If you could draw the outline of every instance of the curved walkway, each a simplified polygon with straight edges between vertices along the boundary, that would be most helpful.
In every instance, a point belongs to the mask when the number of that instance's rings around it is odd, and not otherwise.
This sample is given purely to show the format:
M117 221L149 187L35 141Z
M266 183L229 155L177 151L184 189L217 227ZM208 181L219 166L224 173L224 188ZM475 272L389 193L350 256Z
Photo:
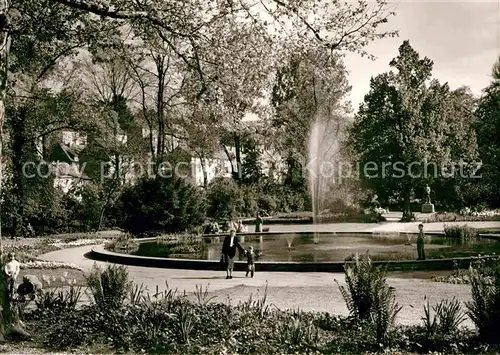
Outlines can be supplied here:
M345 304L334 280L337 279L341 285L345 285L344 273L305 273L283 272L257 272L254 279L245 278L243 272L237 272L232 280L225 280L225 272L214 271L180 270L130 266L128 268L131 279L137 284L142 284L153 293L157 287L159 291L166 289L166 282L170 288L188 292L192 292L199 286L207 287L217 301L236 303L247 300L252 294L254 298L262 296L267 283L267 302L283 309L288 308L315 311L323 311L344 315L348 313ZM420 323L423 315L423 307L426 302L425 296L432 304L446 298L455 297L462 301L470 300L470 286L431 282L427 279L412 278L406 273L405 278L390 276L387 281L396 288L398 303L404 307L397 318L400 324L411 324ZM365 224L347 223L327 224L314 226L317 231L372 232L415 232L419 223L386 222L379 224ZM39 257L49 261L70 262L81 266L86 270L90 270L95 262L85 258L84 254L92 250L92 245L52 252ZM272 230L286 231L310 230L312 225L270 225ZM451 224L466 224L478 228L500 228L500 222L456 222ZM442 231L446 223L427 223L425 231Z
M324 311L343 315L347 314L347 310L337 286L334 280L337 279L341 285L345 285L343 273L317 273L265 272L257 273L253 279L244 277L244 272L235 273L233 280L226 280L224 272L212 271L176 270L128 266L131 279L137 284L142 284L149 290L154 292L157 286L159 291L166 290L166 282L170 288L193 293L197 285L207 287L216 300L223 302L229 301L233 304L247 300L252 294L254 298L263 295L267 283L267 295L268 303L273 304L282 309L300 309L310 311ZM419 323L423 314L424 296L430 299L431 303L454 296L463 301L470 300L470 288L466 285L456 285L441 283L436 283L429 280L389 277L389 283L397 289L397 301L404 307L398 318L399 323L406 324ZM48 253L41 257L45 260L74 263L80 265L86 270L90 270L95 262L84 258L83 254L91 250L91 245Z

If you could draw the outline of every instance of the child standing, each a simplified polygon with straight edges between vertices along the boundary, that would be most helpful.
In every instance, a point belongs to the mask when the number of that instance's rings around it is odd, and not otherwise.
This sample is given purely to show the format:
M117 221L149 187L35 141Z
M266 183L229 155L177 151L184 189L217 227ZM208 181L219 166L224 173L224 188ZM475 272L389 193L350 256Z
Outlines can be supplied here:
M417 244L418 260L425 260L424 241L425 235L424 237L423 226L424 228L423 224L418 224L419 232L417 240Z
M249 273L250 273L252 278L254 277L255 269L255 263L256 255L254 251L252 246L249 246L249 247L246 253L247 259L247 269L246 276L247 278Z

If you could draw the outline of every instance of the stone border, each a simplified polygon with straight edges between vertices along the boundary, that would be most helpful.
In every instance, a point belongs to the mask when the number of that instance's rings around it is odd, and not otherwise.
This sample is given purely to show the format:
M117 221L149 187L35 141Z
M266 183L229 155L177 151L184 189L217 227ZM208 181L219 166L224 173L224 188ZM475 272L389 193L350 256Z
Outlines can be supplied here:
M149 257L132 255L113 252L105 250L104 245L99 246L92 248L91 252L84 254L86 258L93 260L133 266L175 269L206 270L215 270L222 271L218 260L205 260ZM456 262L461 269L469 267L471 261L478 260L478 257L465 257L461 258L438 259L418 260L376 261L371 262L375 265L386 266L388 271L424 271L453 270ZM256 262L256 271L279 272L343 272L345 263L349 264L353 262L308 262L304 263L296 262L280 262L265 261L261 262ZM397 232L337 232L334 234L392 234L394 233L415 235L415 233ZM246 271L246 262L240 261L236 261L234 271ZM479 238L500 240L500 234L479 234ZM430 232L425 235L443 235L445 232ZM260 235L263 233L242 233L241 236ZM203 237L211 237L224 236L224 234L217 235L203 235ZM310 234L314 232L292 232L295 234ZM145 241L154 240L158 238L144 238L139 241ZM285 234L288 232L275 233L268 232L269 235ZM318 232L318 234L332 234L332 232Z

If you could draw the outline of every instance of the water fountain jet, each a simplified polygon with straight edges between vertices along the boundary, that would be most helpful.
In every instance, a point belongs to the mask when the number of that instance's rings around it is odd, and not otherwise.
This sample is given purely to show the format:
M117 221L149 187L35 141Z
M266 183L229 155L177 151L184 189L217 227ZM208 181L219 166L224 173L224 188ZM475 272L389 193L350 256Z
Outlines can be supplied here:
M340 129L340 121L339 117L331 117L331 112L326 112L324 116L318 114L312 124L309 137L308 152L308 165L307 163L308 182L311 194L312 204L314 243L319 244L319 234L317 231L318 218L323 209L325 196L331 186L330 183L335 183L333 157L338 158L339 152L338 136Z

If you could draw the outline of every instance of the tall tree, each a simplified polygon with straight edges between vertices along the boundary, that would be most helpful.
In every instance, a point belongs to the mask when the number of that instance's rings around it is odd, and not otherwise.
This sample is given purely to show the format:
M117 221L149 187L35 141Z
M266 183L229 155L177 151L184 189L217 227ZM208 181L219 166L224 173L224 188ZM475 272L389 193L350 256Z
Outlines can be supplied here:
M304 53L297 53L291 56L287 64L277 72L272 94L272 101L276 114L272 122L276 132L278 149L284 157L287 167L285 182L299 191L305 189L306 177L304 173L309 170L309 182L313 184L315 200L319 204L328 187L327 180L321 176L331 172L313 171L316 166L318 171L322 165L323 169L327 164L333 168L332 160L338 155L342 133L349 107L345 103L346 95L350 90L347 80L347 73L340 56L333 54L328 50L311 49ZM318 204L315 208L318 212L321 208Z
M155 174L165 159L167 153L174 149L169 139L176 135L174 119L180 115L180 108L184 103L181 95L185 82L186 74L180 66L180 60L162 38L142 28L136 30L136 38L141 44L136 46L129 56L128 65L131 70L139 95L138 101L142 120L147 126L149 133L149 146Z
M436 178L446 177L447 169L456 168L460 160L468 161L474 158L475 150L474 133L470 127L471 118L470 113L457 114L457 101L461 93L451 91L447 84L442 85L436 80L431 80L433 63L428 57L421 58L408 41L404 41L399 50L399 55L389 63L396 70L376 76L370 80L370 89L359 109L350 133L350 145L358 155L362 182L377 193L381 200L386 202L390 199L395 199L403 203L403 219L411 219L410 200L414 192L422 190L426 183L432 184Z
M53 117L57 116L57 109L64 109L65 103L58 103L50 99L50 90L45 89L49 82L65 84L61 73L71 71L71 58L78 54L78 50L85 47L96 38L95 32L102 36L110 28L106 21L99 21L78 10L62 6L50 1L33 1L13 2L10 15L17 20L9 25L9 37L12 42L8 59L11 80L7 86L7 102L8 122L11 129L12 165L14 193L19 202L25 200L28 186L23 167L26 162L37 161L36 156L27 152L33 152L38 136L44 137L48 127L52 132L69 124L58 118L49 124L38 118L39 101L46 101L48 95ZM24 210L24 203L17 203L18 209L12 230L14 235L28 215Z
M195 101L193 104L185 106L182 113L176 121L177 126L183 128L179 133L184 138L183 143L194 155L199 160L203 176L203 185L206 189L209 183L208 178L208 166L212 164L214 155L220 147L219 138L221 130L218 126L210 105L205 105L203 101Z
M492 82L484 91L483 95L480 99L475 114L477 120L475 127L477 136L479 153L483 164L481 171L482 178L481 181L481 191L480 195L484 201L495 207L500 206L500 182L499 178L500 160L500 141L499 137L500 129L500 57L493 66L492 75Z

